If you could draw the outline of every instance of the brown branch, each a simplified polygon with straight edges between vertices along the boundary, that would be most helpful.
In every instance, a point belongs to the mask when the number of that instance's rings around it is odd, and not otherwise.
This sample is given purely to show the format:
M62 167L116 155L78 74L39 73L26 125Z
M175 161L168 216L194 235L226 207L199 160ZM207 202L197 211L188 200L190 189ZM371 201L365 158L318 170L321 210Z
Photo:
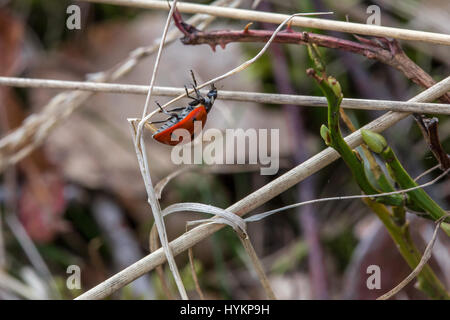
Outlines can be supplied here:
M367 39L360 36L354 35L359 42L342 39L337 37L318 34L307 32L295 32L288 26L285 30L279 33L273 41L277 43L292 44L299 44L304 45L309 43L328 48L341 50L361 55L367 58L379 61L392 67L400 71L409 79L420 86L427 88L431 87L436 83L431 76L407 56L396 39L376 38ZM184 35L181 41L186 45L195 45L208 44L214 51L217 45L221 46L224 50L227 44L234 42L267 42L274 32L267 30L249 30L250 23L242 30L237 31L229 30L220 30L208 32L201 31L190 25L183 22L180 13L176 12L174 15L174 20L177 26ZM421 128L424 137L433 153L440 164L441 169L446 171L450 166L450 161L439 140L437 128L437 121L429 130L423 123L424 115L414 114L416 120ZM450 94L446 93L438 99L444 103L450 103Z
M425 88L429 88L436 83L431 76L416 64L404 53L397 40L390 40L383 38L376 38L368 39L358 36L354 36L359 42L347 40L335 37L307 32L295 32L289 26L286 30L279 33L273 41L277 43L292 44L299 44L303 45L310 43L323 47L341 50L361 55L389 65L400 71L409 79L415 83ZM237 31L233 30L220 30L207 32L201 31L192 26L185 23L181 20L181 16L178 12L174 17L175 22L177 26L184 35L181 41L187 45L195 45L208 44L214 51L217 45L223 48L228 44L235 42L267 42L274 32L267 30L249 30L248 25L242 30ZM439 99L445 103L450 103L450 95L447 93Z

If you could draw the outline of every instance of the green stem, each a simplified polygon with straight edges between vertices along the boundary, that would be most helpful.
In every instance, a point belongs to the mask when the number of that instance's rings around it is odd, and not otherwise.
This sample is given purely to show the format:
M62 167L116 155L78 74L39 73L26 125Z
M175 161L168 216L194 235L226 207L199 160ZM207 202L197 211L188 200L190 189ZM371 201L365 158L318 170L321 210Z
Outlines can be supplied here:
M420 263L421 255L415 246L411 238L409 230L409 226L407 222L401 226L394 222L388 209L384 205L369 199L365 199L364 201L376 214L380 220L381 220L396 244L402 256L410 267L412 270ZM450 296L443 285L437 277L429 265L425 265L418 277L417 276L418 281L417 286L431 298L434 299L443 299L450 300Z
M407 189L419 186L411 177L403 167L395 154L391 148L388 145L380 154L386 163L387 166L395 181L399 184L402 189ZM434 220L438 220L447 214L445 210L440 207L422 188L420 188L407 192L407 193L413 203L417 205L427 212ZM443 228L449 236L448 228L450 225L447 223L442 223Z
M325 76L324 66L320 61L318 50L308 45L308 52L316 64L317 70L323 74L319 77L314 69L310 69L306 72L314 77L328 101L328 127L322 125L320 133L326 144L335 149L341 156L351 171L362 191L368 195L381 193L369 182L364 169L364 164L359 155L348 146L341 134L339 124L339 114L340 106L343 96L340 86L336 79ZM411 238L407 222L405 218L405 204L401 195L392 195L379 198L375 201L367 198L363 201L374 211L385 226L408 265L413 269L417 266L421 259L421 255L415 246ZM418 287L432 299L450 299L448 292L430 267L426 265L418 276ZM376 166L379 171L373 172L380 188L385 192L394 191L394 189L374 160L370 158L372 171ZM370 140L370 148L379 154L387 145L385 140L376 138ZM394 215L390 213L386 206L378 202L386 203L393 206ZM399 163L393 165L393 170L398 170ZM408 196L406 202L410 201Z
M328 102L328 129L327 133L329 137L328 142L331 147L338 151L344 161L350 169L354 178L364 193L368 195L379 194L380 192L368 181L364 168L364 164L347 144L341 134L339 122L339 112L340 106L343 96L340 90L340 86L336 79L332 77L325 77L321 79L316 78L320 88L325 95ZM403 205L403 198L399 195L393 195L377 198L377 201L391 205L398 206Z

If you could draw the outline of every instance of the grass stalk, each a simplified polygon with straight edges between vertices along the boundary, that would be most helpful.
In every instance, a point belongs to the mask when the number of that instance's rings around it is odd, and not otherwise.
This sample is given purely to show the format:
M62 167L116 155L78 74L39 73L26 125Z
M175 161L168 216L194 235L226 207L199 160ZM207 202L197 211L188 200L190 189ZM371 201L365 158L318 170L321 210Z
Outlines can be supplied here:
M292 20L292 25L295 26L328 30L379 37L388 37L398 39L417 41L437 44L450 45L450 35L444 34L405 29L373 25L314 18L298 17ZM178 5L178 9L182 12L187 13L200 13L209 14L214 16L240 20L264 22L279 24L286 19L288 15L250 10L218 7L214 6L183 2ZM80 0L86 2L101 3L150 9L157 9L168 10L166 1L145 0Z

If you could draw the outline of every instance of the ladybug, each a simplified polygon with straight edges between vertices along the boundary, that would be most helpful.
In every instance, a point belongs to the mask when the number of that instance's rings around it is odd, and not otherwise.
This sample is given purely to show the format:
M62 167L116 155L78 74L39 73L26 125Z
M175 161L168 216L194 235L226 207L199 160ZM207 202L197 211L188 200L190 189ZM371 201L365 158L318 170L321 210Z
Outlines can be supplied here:
M191 142L194 136L194 121L201 121L202 130L207 120L207 115L211 109L217 96L217 90L212 84L210 90L204 98L196 88L198 86L193 73L191 70L191 74L194 82L193 88L197 96L195 97L190 96L186 86L185 87L186 93L188 98L193 100L185 107L176 108L171 110L164 110L158 102L156 103L160 109L161 112L169 116L166 120L150 122L146 123L147 127L153 132L152 138L161 143L174 146L184 141L181 137L177 137L174 133L175 130L180 129L186 129L191 135ZM158 128L152 125L157 123L164 123Z

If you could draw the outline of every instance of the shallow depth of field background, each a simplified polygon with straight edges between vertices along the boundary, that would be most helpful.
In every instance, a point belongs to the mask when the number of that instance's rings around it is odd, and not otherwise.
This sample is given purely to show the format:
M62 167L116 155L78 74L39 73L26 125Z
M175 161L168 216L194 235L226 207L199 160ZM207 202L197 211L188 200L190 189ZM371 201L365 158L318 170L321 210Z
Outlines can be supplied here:
M70 300L149 253L148 237L153 222L126 118L141 116L145 96L118 94L97 94L50 135L43 147L0 176L0 202L5 258L0 270L34 288L40 298L54 297L47 275L27 258L16 234L5 220L8 215L17 215L49 269L62 298ZM265 266L277 297L281 299L312 299L323 298L372 299L394 287L410 272L382 225L360 200L327 202L289 211L249 225L249 233L258 254ZM168 12L83 3L78 3L82 12L82 30L66 30L66 9L71 1L3 0L0 4L0 75L9 76L83 81L86 74L105 70L122 60L135 48L149 44L161 34ZM206 128L278 128L280 132L280 169L276 176L261 176L258 168L246 166L224 166L210 172L189 171L175 178L165 187L161 201L162 208L177 202L200 202L225 208L297 165L299 141L302 147L300 154L307 159L325 147L319 133L320 125L326 121L326 109L245 103L218 100L210 114ZM367 5L380 5L383 25L450 34L450 7L447 1L357 1L298 1L267 1L263 6L274 12L287 13L315 11L335 11L334 19L365 22ZM254 299L265 298L259 283L246 266L248 262L240 242L230 228L226 228L194 247L195 262L201 287L208 299ZM336 50L322 49L329 72L340 81L345 97L406 101L422 90L397 71L383 64ZM200 83L225 72L257 53L263 44L231 44L213 52L209 46L186 46L177 41L165 49L155 85L179 87L189 83L189 69L194 70ZM297 202L314 198L357 194L359 190L343 161L337 161L255 211L261 212ZM416 124L409 117L387 131L385 136L411 175L416 176L436 164ZM19 89L0 87L1 135L5 135L32 112L37 112L59 91L51 89ZM247 70L216 85L219 90L231 90L279 93L273 71L273 50ZM297 45L277 46L288 66L288 74L284 74L298 95L321 95L316 85L304 72L310 65L305 46ZM408 56L438 81L449 74L450 63L448 47L400 41ZM155 272L151 272L114 294L112 299L166 299ZM156 143L147 135L148 149L153 181L157 182L179 168L170 162L170 147ZM448 237L439 237L431 264L445 285L450 286L450 245ZM148 84L154 61L153 55L119 82L129 84ZM432 232L433 224L410 216L414 239L422 251ZM167 227L171 240L183 233L187 221L202 217L195 214L179 214L167 218ZM449 180L445 180L426 190L444 208L449 206ZM196 297L186 252L176 258L190 297ZM367 290L368 265L379 265L382 273L382 290ZM67 269L71 264L81 267L81 290L70 290L66 287ZM241 29L249 22L217 18L207 29ZM383 113L367 111L347 111L353 121L361 126ZM450 121L442 115L439 130L445 149L450 150ZM421 299L423 295L410 285L396 299ZM0 299L24 298L3 289L0 285ZM276 27L254 23L251 28L260 29ZM350 35L313 31L351 39ZM249 8L251 1L243 1L242 8ZM296 126L304 127L299 136ZM311 242L320 245L311 249ZM174 295L177 287L171 282ZM160 103L168 98L158 97Z

